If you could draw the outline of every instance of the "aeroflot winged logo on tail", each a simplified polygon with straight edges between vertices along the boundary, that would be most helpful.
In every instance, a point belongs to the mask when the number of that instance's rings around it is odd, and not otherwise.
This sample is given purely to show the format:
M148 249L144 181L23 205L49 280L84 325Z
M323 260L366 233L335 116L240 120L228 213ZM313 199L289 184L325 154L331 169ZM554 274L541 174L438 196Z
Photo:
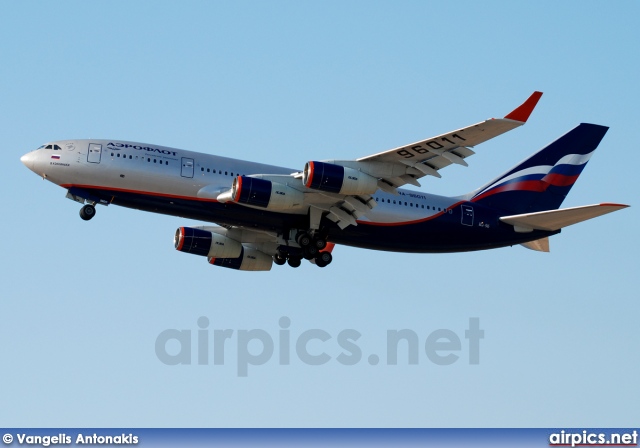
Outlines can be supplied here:
M608 129L604 126L582 123L510 170L479 188L462 196L450 197L403 189L407 184L420 187L422 182L433 182L448 166L464 169L480 144L525 124L543 93L535 91L524 103L502 118L494 118L419 141L353 160L310 160L297 170L200 153L116 140L79 140L48 143L22 157L21 161L38 175L68 190L67 197L83 204L80 215L86 222L94 218L96 204L114 205L219 224L194 227L180 227L174 237L174 246L179 251L204 257L215 266L248 271L268 271L274 264L298 267L304 258L320 268L331 264L335 244L385 251L424 253L441 253L491 249L520 244L530 249L549 252L549 237L560 233L562 228L627 207L621 204L607 203L560 209L562 203ZM145 157L132 156L132 151L142 151ZM62 146L69 150L60 155Z
M128 148L142 151L159 153L167 155L171 155L176 156L178 152L165 149L160 149L147 146L133 145L132 144L116 142L117 143L109 142L106 146L113 150L128 149Z
M504 177L474 196L474 200L505 191L522 190L528 190L541 192L545 190L550 186L566 187L573 185L588 162L593 152L586 154L570 154L561 158L555 165L543 165L527 168L511 174Z

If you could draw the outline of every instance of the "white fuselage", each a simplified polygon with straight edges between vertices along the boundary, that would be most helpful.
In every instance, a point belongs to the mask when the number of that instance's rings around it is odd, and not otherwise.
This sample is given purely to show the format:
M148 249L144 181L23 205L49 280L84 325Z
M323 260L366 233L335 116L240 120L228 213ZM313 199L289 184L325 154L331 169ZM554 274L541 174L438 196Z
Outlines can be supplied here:
M21 159L32 171L52 182L66 188L74 187L83 188L87 187L147 195L161 195L168 198L177 197L203 201L215 201L220 193L230 188L234 178L239 175L281 175L294 188L303 190L306 195L316 195L316 201L326 198L327 205L336 200L325 193L310 191L303 186L300 180L289 176L297 170L208 154L160 146L114 140L67 140L53 142L27 154ZM374 196L378 205L361 220L365 222L396 223L423 219L437 214L455 204L456 199L401 189L398 196L378 191ZM308 206L286 211L295 214L307 214ZM54 145L61 149L53 149Z

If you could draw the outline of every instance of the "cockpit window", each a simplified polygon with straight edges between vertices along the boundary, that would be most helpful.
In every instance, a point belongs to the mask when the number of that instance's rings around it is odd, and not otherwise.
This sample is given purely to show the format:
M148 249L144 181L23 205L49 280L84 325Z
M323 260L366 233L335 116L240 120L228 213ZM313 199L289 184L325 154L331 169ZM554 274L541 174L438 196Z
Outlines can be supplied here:
M61 147L60 146L56 144L53 149L56 150L61 150Z
M52 149L53 147L53 145L47 145L45 149Z
M41 146L36 149L39 149L45 148L45 145L41 145Z

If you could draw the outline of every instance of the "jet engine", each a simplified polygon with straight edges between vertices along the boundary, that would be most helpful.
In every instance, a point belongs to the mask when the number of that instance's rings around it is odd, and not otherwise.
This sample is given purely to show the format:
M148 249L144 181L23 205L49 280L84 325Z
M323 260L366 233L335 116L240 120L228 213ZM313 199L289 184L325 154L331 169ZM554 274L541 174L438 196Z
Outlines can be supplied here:
M205 230L187 227L181 227L176 230L174 241L174 245L176 250L193 254L210 257L231 258L236 258L241 256L243 245L237 241L222 235Z
M357 170L339 165L315 161L309 161L305 166L302 181L307 188L341 194L352 195L371 194L375 193L378 188L378 181L376 178Z
M233 269L247 271L267 271L271 270L273 259L272 257L254 248L243 246L239 257L235 258L225 258L209 257L208 260L210 264Z
M253 177L243 176L239 176L234 179L232 188L218 196L219 202L232 202L254 206L276 211L292 209L303 205L304 199L304 193L286 185L268 180Z

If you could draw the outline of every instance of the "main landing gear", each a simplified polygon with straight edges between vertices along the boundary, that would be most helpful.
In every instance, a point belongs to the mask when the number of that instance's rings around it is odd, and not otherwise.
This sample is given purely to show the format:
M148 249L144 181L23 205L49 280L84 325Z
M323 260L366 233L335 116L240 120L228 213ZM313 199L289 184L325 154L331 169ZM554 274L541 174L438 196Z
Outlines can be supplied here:
M300 254L294 253L285 253L279 250L273 257L274 263L278 265L283 265L287 262L291 267L298 268L301 264L301 258Z
M315 261L317 266L320 267L324 267L331 263L332 259L332 256L330 252L321 252L316 256Z
M280 251L273 256L274 263L278 265L283 265L287 263L292 267L296 268L300 266L303 258L307 260L313 260L317 266L324 267L331 263L332 257L331 252L323 252L327 245L326 239L318 234L311 235L307 232L301 231L296 236L296 241L301 248L291 248L292 250L286 252Z
M326 239L314 234L313 237L306 232L299 232L296 237L296 241L301 248L303 253L303 258L310 260L316 258L322 249L323 251L327 244Z
M79 213L81 218L82 219L86 221L90 220L95 216L96 212L94 205L90 204L86 204L81 208Z

